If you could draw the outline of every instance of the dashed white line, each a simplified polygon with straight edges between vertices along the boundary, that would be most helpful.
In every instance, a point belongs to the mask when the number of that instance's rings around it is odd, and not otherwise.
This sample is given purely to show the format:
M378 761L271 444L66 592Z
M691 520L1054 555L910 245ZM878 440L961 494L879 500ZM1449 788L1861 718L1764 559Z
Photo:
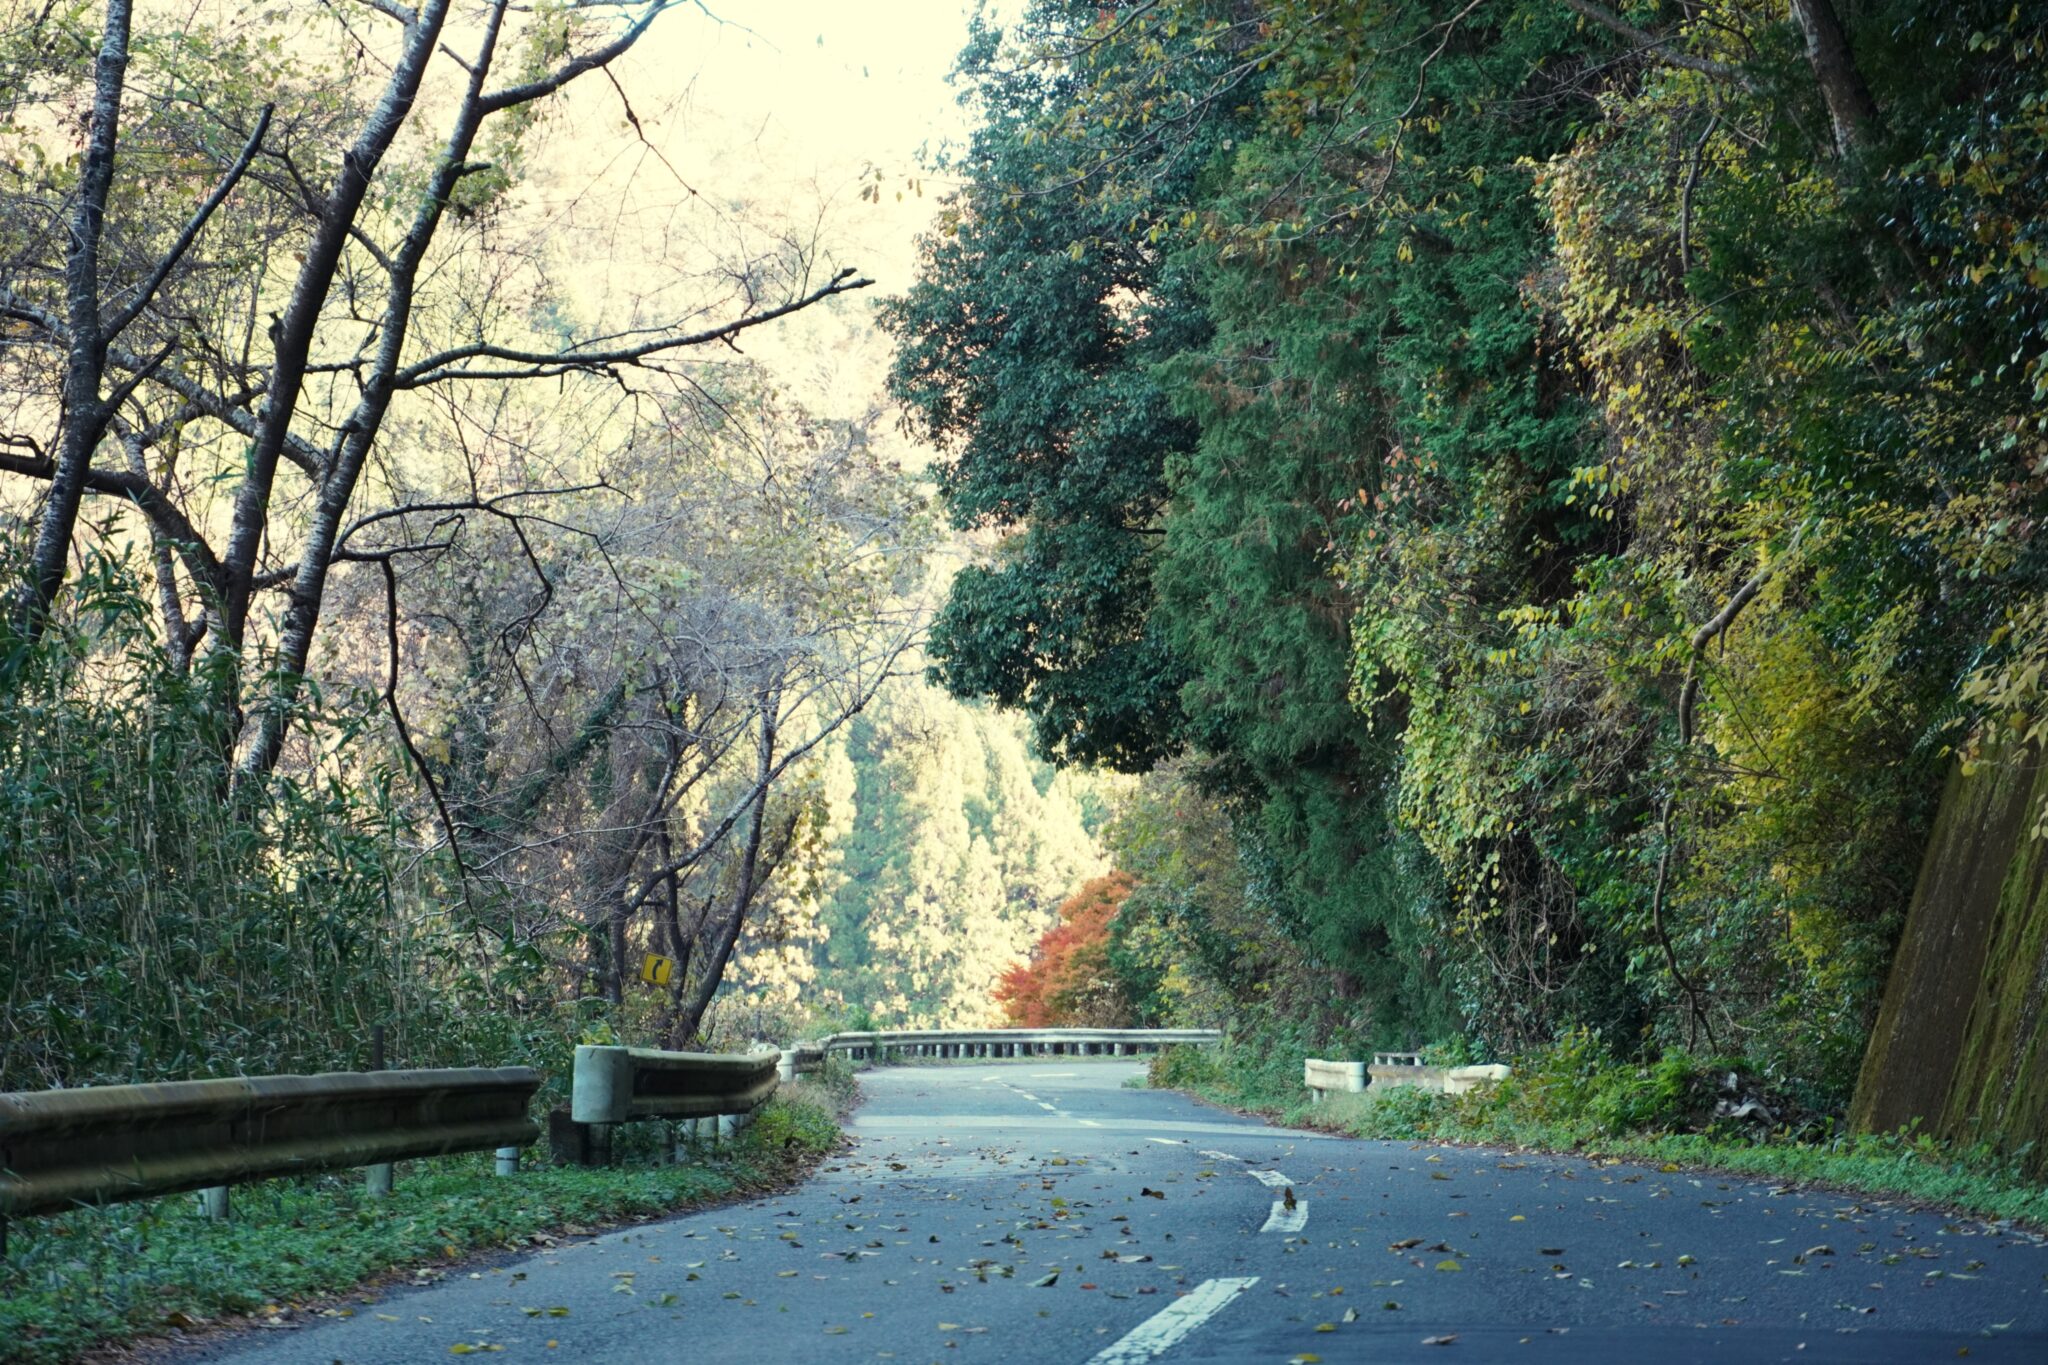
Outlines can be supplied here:
M1087 1365L1140 1365L1161 1355L1219 1312L1257 1282L1258 1277L1211 1279L1133 1329L1118 1341L1091 1358Z
M1048 1111L1057 1112L1056 1106L1050 1103L1038 1101L1039 1107Z
M1299 1232L1304 1228L1308 1214L1308 1200L1297 1200L1291 1209L1284 1201L1273 1201L1267 1221L1260 1229L1261 1233L1277 1231L1287 1233Z
M1294 1186L1297 1182L1277 1170L1255 1170L1248 1171L1254 1179L1270 1188L1282 1188Z
M1185 1140L1154 1137L1146 1139L1153 1143L1161 1145L1186 1145ZM1207 1152L1202 1155L1212 1155Z

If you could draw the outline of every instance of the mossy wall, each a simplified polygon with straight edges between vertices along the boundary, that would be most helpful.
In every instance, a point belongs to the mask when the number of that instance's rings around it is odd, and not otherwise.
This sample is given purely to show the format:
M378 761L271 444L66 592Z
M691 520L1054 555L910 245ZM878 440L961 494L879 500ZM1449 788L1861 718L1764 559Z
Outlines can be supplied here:
M2048 840L2032 837L2033 815L2048 794L2048 765L2039 753L2015 751L1949 778L1923 863L1878 1020L1862 1066L1850 1123L1861 1131L1891 1131L1919 1121L1920 1130L1967 1145L1984 1144L2019 1157L2033 1175L2048 1174Z

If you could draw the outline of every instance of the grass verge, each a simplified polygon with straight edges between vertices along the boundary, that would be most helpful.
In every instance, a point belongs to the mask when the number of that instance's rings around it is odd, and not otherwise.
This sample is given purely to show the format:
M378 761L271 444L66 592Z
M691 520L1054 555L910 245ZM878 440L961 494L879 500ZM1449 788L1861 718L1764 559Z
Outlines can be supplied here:
M0 1270L0 1361L52 1365L92 1348L243 1316L349 1312L349 1306L320 1308L318 1301L399 1270L423 1281L476 1252L545 1246L559 1236L589 1234L600 1225L673 1213L785 1185L838 1145L850 1077L786 1087L729 1148L692 1165L653 1165L655 1124L621 1129L622 1164L608 1170L536 1165L512 1178L494 1178L488 1153L402 1163L392 1197L367 1199L359 1173L276 1181L234 1189L234 1220L217 1224L202 1218L190 1194L13 1222L9 1253Z
M1709 1068L1663 1064L1646 1067L1558 1068L1554 1056L1496 1086L1454 1097L1403 1086L1378 1094L1334 1095L1312 1108L1294 1062L1294 1087L1277 1085L1268 1053L1241 1059L1229 1050L1170 1049L1153 1064L1151 1082L1292 1126L1317 1128L1370 1139L1459 1143L1719 1171L1790 1183L1811 1184L2017 1222L2048 1231L2048 1187L2024 1175L2017 1163L1986 1151L1965 1152L1906 1134L1869 1135L1759 1128L1698 1118L1699 1108L1682 1102ZM1689 1113L1698 1130L1682 1128Z

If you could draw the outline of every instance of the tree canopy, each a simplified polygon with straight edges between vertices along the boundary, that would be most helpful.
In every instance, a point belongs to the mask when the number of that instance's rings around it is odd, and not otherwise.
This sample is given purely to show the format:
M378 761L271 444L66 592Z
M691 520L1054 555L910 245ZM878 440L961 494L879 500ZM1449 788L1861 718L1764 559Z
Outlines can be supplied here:
M1852 1079L1948 754L2040 728L2043 335L2044 29L2030 6L1551 0L1163 3L1110 8L1045 2L969 47L961 73L989 117L914 288L887 315L902 347L893 385L946 455L944 495L957 523L1001 530L984 569L958 581L932 645L947 686L1027 709L1056 760L1170 770L1231 812L1227 832L1134 818L1116 851L1181 878L1223 876L1213 838L1276 948L1258 991L1200 945L1246 933L1245 911L1189 888L1135 893L1117 922L1138 996L1167 1011L1212 997L1160 983L1172 943L1253 1020L1276 989L1373 1041L1418 1043L1455 1023L1492 1047L1526 1046L1589 1025L1623 1051L1647 1044L1743 1050L1837 1098ZM1126 709L1142 700L1152 727L1139 747Z

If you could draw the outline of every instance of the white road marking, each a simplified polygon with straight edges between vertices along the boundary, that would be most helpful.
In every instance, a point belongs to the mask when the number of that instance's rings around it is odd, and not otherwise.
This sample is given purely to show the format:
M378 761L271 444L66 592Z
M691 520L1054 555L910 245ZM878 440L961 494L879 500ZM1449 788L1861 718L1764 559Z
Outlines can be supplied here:
M1096 1121L1091 1120L1081 1119L1076 1122L1082 1126L1101 1127L1102 1125Z
M1130 1331L1125 1336L1090 1359L1087 1365L1142 1365L1173 1347L1259 1281L1257 1277L1210 1279Z
M1079 1073L1063 1072L1034 1072L1027 1075L1033 1079L1056 1078L1075 1078Z
M1023 1098L1036 1102L1037 1098L1036 1096L1017 1088L1015 1092Z
M1039 1101L1039 1106L1048 1111L1057 1112L1056 1106L1050 1103Z
M1217 1150L1203 1150L1199 1154L1207 1158L1215 1160L1243 1161L1242 1159L1230 1153Z
M1308 1200L1298 1200L1290 1210L1283 1201L1273 1201L1268 1219L1260 1229L1261 1233L1275 1231L1290 1233L1299 1232L1304 1228L1308 1214Z
M1155 1137L1147 1138L1148 1141L1162 1145L1186 1145L1185 1139L1171 1139Z
M1277 1170L1259 1170L1255 1169L1248 1172L1254 1179L1270 1188L1293 1187L1297 1182Z

